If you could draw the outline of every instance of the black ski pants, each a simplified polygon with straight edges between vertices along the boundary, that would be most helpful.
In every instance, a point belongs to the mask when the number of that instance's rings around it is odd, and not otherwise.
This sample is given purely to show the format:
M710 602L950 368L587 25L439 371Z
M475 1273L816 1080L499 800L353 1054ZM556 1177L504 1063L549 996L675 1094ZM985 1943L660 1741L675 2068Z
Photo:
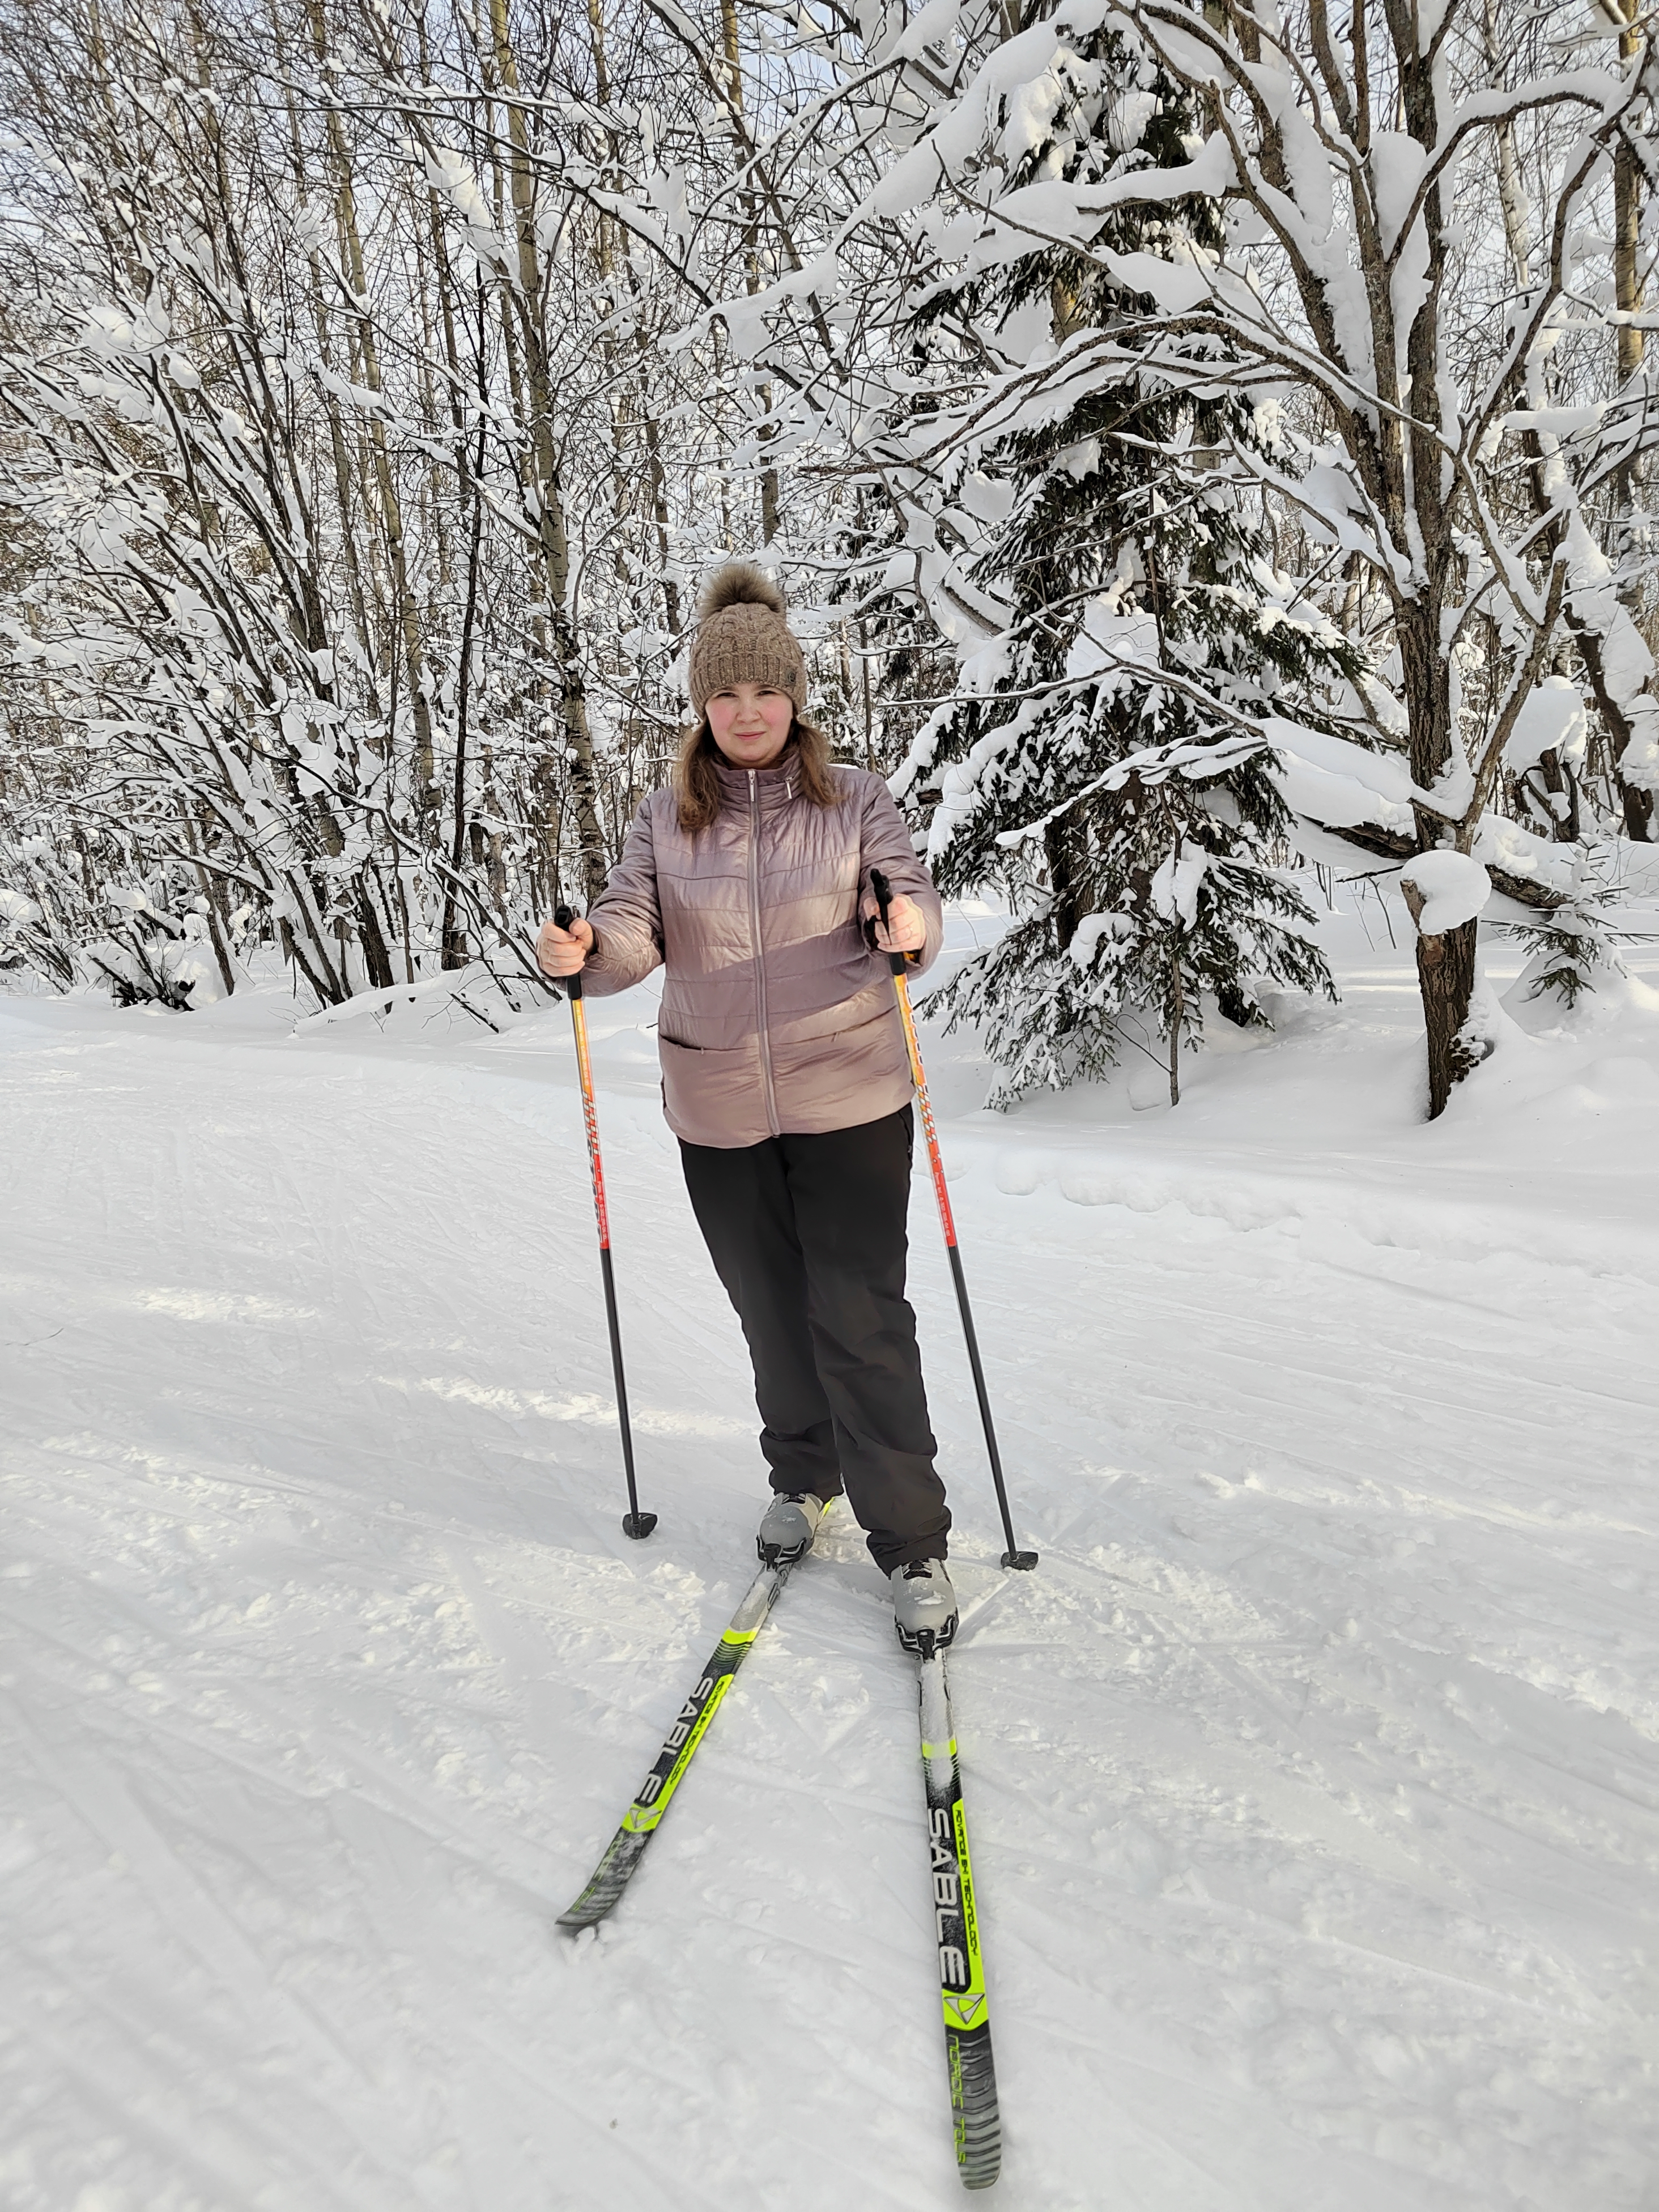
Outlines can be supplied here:
M811 1492L825 1500L844 1491L884 1572L914 1559L945 1557L950 1518L935 1456L912 1310L904 1296L914 1118L909 1105L878 1121L832 1133L781 1136L733 1151L681 1143L684 1175L694 1211L717 1272L738 1315L753 1361L762 1444L777 1492Z

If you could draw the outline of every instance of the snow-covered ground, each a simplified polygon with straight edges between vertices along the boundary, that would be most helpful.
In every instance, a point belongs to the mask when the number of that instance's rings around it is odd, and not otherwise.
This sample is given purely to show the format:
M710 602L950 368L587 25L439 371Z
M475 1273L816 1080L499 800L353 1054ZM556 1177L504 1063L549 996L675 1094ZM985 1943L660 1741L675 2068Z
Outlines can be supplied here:
M796 1576L614 1922L574 1944L556 1932L743 1586L762 1485L739 1340L692 1229L656 1101L649 992L592 1008L644 1501L663 1516L647 1546L627 1542L572 1056L562 1008L492 1034L433 1010L305 1030L268 994L188 1018L116 1012L86 1001L0 1000L0 1419L5 1517L0 1589L1 2200L10 2212L599 2212L602 2206L828 2212L954 2204L909 1666L855 1530L843 1524ZM914 1288L957 1525L963 1629L951 1667L995 2019L1011 2212L1616 2212L1659 2204L1659 1635L1655 1342L1659 1311L1659 995L1636 984L1576 1039L1512 1036L1438 1127L1420 1124L1417 1010L1404 957L1335 922L1345 1006L1291 1012L1274 1041L1195 1064L1176 1114L1138 1076L992 1118L973 1046L930 1036L930 1063L1021 1532L1043 1553L1036 1577L1006 1577L927 1188L916 1188Z

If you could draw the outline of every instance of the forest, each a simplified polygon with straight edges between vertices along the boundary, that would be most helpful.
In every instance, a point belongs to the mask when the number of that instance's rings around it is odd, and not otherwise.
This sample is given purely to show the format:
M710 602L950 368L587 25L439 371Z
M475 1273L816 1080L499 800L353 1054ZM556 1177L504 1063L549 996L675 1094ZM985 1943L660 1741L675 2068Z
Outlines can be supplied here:
M757 558L785 583L836 757L887 774L945 893L993 896L1008 927L947 984L949 1006L994 1038L1000 1103L1109 1067L1130 1041L1167 1059L1170 1096L1207 1024L1261 1024L1273 993L1332 990L1311 925L1317 884L1397 881L1415 927L1431 1115L1492 1047L1475 951L1481 923L1521 940L1531 991L1570 1008L1619 958L1621 898L1653 836L1659 773L1659 597L1650 513L1655 63L1633 0L1498 10L1494 0L1064 0L1022 10L1018 0L586 0L583 8L448 0L0 0L0 962L13 989L83 989L188 1011L282 966L307 1010L448 975L473 1011L544 993L532 945L552 907L598 894L639 801L672 772L700 579L726 554Z

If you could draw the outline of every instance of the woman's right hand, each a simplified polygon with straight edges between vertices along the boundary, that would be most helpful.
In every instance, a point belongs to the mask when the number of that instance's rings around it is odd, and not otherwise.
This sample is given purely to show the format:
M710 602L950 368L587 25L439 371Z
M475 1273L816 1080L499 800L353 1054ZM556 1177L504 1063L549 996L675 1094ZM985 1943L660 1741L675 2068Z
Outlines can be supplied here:
M580 971L594 943L594 933L586 920L574 917L568 929L561 929L553 920L544 922L538 936L536 949L538 961L544 973L556 979L567 979Z

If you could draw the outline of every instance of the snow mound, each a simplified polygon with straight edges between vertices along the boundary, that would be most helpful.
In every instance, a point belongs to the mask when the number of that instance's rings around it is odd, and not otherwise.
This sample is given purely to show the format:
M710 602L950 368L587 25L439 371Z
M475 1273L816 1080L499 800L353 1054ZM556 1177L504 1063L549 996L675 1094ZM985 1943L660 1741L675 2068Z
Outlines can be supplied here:
M1564 761L1575 765L1583 758L1589 736L1585 702L1576 686L1565 677L1549 676L1526 697L1504 749L1504 766L1518 774L1535 765L1546 752L1553 751Z
M1443 934L1474 919L1487 903L1492 887L1486 867L1470 856L1449 849L1437 849L1414 856L1401 869L1401 885L1419 891L1424 902L1416 920L1419 934L1426 937Z

